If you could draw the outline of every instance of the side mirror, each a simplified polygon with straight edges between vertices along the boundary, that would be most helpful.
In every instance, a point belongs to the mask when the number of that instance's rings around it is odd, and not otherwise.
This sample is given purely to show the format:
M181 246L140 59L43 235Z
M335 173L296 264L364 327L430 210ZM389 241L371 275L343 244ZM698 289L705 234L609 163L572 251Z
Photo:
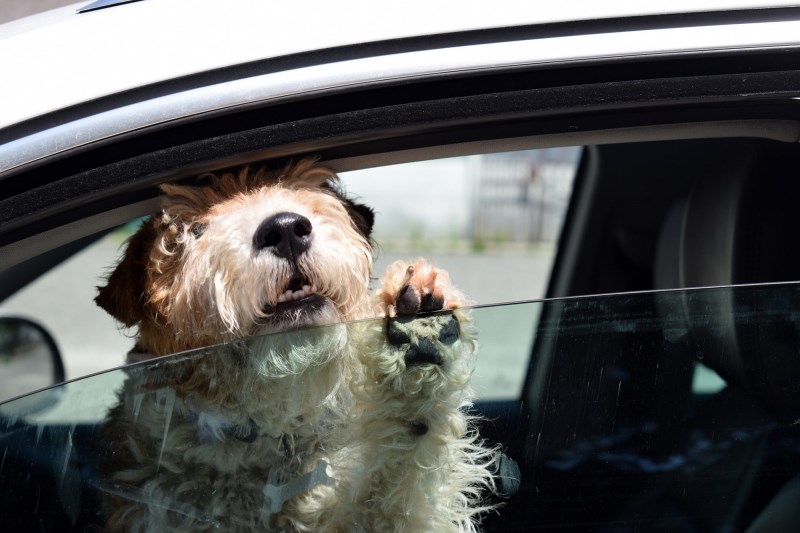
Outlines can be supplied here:
M29 319L13 316L0 316L0 403L32 391L36 391L64 381L65 375L61 354L52 336L39 324ZM0 406L0 416L23 415L39 411L53 404L57 399L46 395L34 395L27 401L23 399ZM13 407L13 412L7 411Z

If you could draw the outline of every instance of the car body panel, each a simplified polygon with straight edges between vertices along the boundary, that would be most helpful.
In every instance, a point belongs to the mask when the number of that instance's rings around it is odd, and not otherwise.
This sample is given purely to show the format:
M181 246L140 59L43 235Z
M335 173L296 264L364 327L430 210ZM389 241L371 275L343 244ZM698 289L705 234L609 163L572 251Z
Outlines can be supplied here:
M153 0L131 3L75 15L74 10L86 3L13 22L0 28L0 71L16 77L24 76L26 84L4 86L0 107L0 128L87 101L168 80L230 66L345 46L459 32L528 26L573 21L724 9L747 9L788 5L792 2L678 2L649 6L634 2L621 2L606 6L590 2L576 4L515 2L506 9L481 9L483 2L448 1L432 4L417 0L401 4L383 12L376 12L373 3L363 0L349 0L333 4L321 2L303 12L292 4L254 0L209 1L199 0Z
M497 72L519 69L546 68L555 65L617 61L634 58L638 60L676 55L794 48L800 46L800 21L777 22L643 30L618 33L567 36L452 47L346 60L256 75L163 95L92 114L14 139L0 146L0 179L6 173L56 154L73 150L140 130L214 113L233 111L246 106L263 105L374 86L395 85L419 80ZM42 106L41 98L27 93L16 102L13 96L3 101L9 112L0 110L0 117L13 122L14 112L24 108L24 102ZM65 93L47 90L48 95Z

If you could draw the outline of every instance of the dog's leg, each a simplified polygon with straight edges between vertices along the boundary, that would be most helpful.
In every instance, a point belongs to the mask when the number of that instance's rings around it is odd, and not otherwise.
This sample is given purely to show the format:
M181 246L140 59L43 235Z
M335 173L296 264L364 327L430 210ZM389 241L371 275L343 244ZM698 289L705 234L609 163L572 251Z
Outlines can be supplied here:
M361 405L359 422L365 462L356 485L355 515L359 525L368 531L470 531L475 529L476 516L487 509L482 500L485 490L494 488L491 473L494 451L483 447L469 424L470 392L469 388L475 344L468 313L461 309L466 302L464 296L451 285L447 273L420 259L413 263L398 262L389 267L377 296L385 321L371 324L363 336L360 358L364 372L363 384L356 389Z

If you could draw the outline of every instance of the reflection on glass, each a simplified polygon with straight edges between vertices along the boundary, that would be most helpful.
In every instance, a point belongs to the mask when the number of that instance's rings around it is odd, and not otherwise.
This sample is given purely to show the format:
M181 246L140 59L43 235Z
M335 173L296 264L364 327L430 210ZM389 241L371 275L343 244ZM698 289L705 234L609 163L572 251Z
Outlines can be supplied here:
M31 391L47 387L63 379L63 371L57 361L59 356L53 343L37 325L27 320L13 317L0 317L0 401L7 400Z
M511 360L529 361L529 373L504 400L479 402L474 413L484 418L477 425L486 450L499 443L505 455L494 455L496 489L509 495L497 512L482 516L487 528L592 527L596 530L744 530L800 477L800 356L800 285L778 285L661 292L535 302L471 309L480 344L472 384L480 389L486 372ZM338 468L343 464L368 470L376 458L390 466L393 486L402 487L413 472L453 477L454 458L467 448L449 448L436 439L437 412L421 412L416 394L429 398L441 393L441 371L429 366L416 391L388 386L373 374L351 390L332 390L323 368L341 363L327 358L371 330L387 331L384 319L284 333L171 356L65 384L58 420L45 413L0 418L0 496L2 516L18 529L40 523L48 529L71 530L104 523L112 515L120 528L130 516L114 514L114 509L147 499L153 524L164 517L177 529L246 530L238 514L218 509L244 509L272 528L291 527L273 520L290 508L307 523L327 520L333 512L324 499L352 479ZM363 486L347 486L346 511L374 506L374 494ZM312 372L280 364L286 350L310 357ZM715 387L697 388L698 362L718 376ZM441 423L451 423L454 436L463 430L451 410ZM363 472L363 479L384 479L386 472ZM403 432L388 413L404 413ZM540 316L535 336L523 325ZM483 503L490 505L504 499L486 492ZM220 490L219 478L226 476L238 481ZM480 480L479 471L466 469L460 473ZM362 353L351 355L363 365L370 363ZM376 425L352 425L353 416ZM370 400L357 404L360 393Z
M328 326L245 340L154 360L69 384L66 401L83 418L90 405L97 415L98 424L75 423L75 416L57 427L34 423L36 417L8 418L7 427L12 436L53 447L51 482L57 487L70 485L70 494L83 494L79 501L59 498L56 504L68 514L80 513L94 499L95 517L109 530L195 531L206 529L256 530L317 529L350 530L356 524L372 532L398 521L408 530L438 530L454 523L465 529L486 506L480 499L491 485L496 447L483 445L474 430L468 430L469 382L475 358L467 314L457 311ZM84 387L120 373L126 374L117 395L102 403ZM90 465L91 477L84 477L84 465Z

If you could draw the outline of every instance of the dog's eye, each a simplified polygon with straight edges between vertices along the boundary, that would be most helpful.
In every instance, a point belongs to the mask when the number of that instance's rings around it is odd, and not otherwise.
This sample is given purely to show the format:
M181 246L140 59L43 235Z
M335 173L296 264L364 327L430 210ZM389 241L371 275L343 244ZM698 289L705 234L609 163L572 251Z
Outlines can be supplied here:
M196 239L197 238L201 237L206 230L208 226L207 224L198 222L191 225L190 230Z

